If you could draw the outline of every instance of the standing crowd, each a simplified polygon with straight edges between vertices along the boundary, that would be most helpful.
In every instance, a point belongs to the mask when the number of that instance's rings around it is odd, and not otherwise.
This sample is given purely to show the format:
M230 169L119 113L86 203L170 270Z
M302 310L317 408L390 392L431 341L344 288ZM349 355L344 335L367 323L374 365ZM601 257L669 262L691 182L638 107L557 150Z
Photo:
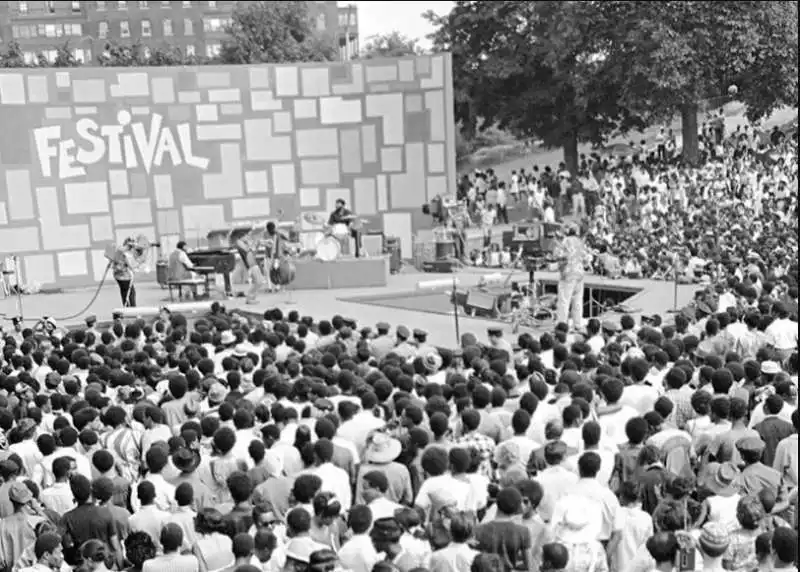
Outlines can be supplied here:
M762 260L781 272L797 257L798 157L796 136L790 139L777 127L767 134L745 125L726 135L722 118L714 115L703 127L700 142L701 164L697 167L687 167L680 159L673 131L662 129L650 147L645 141L580 157L578 172L573 175L562 162L557 168L533 166L531 170L512 171L509 182L500 180L491 169L463 176L458 197L467 203L473 225L483 227L488 234L497 223L508 223L508 208L523 210L528 218L554 224L568 214L582 222L586 240L595 253L594 268L598 273L614 277L673 279L677 268L680 280L691 282L719 278L720 266L737 265L743 273L752 262ZM483 261L491 259L488 252L478 257Z

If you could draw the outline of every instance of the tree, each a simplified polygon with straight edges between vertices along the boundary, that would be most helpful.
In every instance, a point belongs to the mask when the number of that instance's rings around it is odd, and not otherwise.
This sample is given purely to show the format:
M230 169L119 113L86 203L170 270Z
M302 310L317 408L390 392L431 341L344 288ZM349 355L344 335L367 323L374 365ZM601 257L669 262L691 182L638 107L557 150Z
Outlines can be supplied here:
M306 2L299 1L270 2L266 1L251 1L237 3L232 15L232 23L228 31L231 38L223 43L220 59L223 63L241 64L254 63L274 63L316 61L333 61L336 57L336 49L328 39L317 36L312 29Z
M212 62L207 58L186 55L176 46L168 45L152 48L137 41L132 44L112 43L107 43L103 54L97 57L99 64L104 67L127 67L148 66L159 67L193 65L202 65Z
M481 117L484 125L498 124L524 139L540 138L547 147L563 147L566 166L575 173L578 163L578 145L580 141L601 143L615 129L624 124L627 128L639 125L639 121L619 105L615 96L616 88L602 73L603 65L602 55L607 49L605 38L592 32L594 27L608 25L599 20L603 15L595 2L567 1L500 1L496 2L458 1L448 15L439 17L430 12L426 16L437 29L431 36L435 49L451 51L453 60L456 119L464 125L468 136Z
M418 40L407 36L395 30L387 34L378 34L370 37L362 50L360 57L364 59L383 58L391 58L423 54L423 49L417 44Z
M148 59L143 45L138 41L131 44L126 44L114 42L110 42L106 43L104 53L98 56L98 63L103 67L134 67L147 65Z
M24 54L18 42L14 41L10 41L5 52L0 53L0 68L20 68L29 67L24 58Z
M603 37L608 47L604 70L620 88L617 95L623 105L652 124L681 114L684 158L693 165L698 159L698 109L703 102L724 100L734 95L729 86L736 86L735 98L746 104L748 119L758 120L782 105L798 106L798 6L794 1L739 1L733 2L685 1L608 1L596 3L604 26L595 28L594 33Z
M50 65L53 67L61 68L70 67L77 67L81 66L81 62L75 57L73 50L71 50L69 42L68 41L58 47L55 60Z

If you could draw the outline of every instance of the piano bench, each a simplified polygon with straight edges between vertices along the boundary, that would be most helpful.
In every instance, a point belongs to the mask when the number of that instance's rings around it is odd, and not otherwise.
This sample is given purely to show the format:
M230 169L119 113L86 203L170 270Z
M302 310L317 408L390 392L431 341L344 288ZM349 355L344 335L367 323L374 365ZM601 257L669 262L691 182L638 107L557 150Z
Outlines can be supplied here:
M198 286L205 286L207 292L208 288L208 284L206 278L187 278L189 279L177 280L167 280L167 286L169 291L170 301L174 301L173 290L177 289L179 300L183 298L183 289L187 288L196 299L198 296Z

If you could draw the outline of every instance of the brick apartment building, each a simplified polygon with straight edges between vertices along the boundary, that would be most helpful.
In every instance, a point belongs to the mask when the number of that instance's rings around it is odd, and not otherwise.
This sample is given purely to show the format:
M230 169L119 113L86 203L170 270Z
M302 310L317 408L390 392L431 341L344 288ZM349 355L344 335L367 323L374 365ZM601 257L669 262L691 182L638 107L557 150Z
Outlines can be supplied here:
M135 0L131 1L71 0L10 1L0 0L0 51L10 40L16 40L24 52L26 60L33 64L39 53L52 60L58 47L68 42L78 60L94 63L109 41L123 42L140 40L146 49L169 45L178 46L186 55L211 56L218 55L236 0ZM312 29L330 38L338 44L341 59L351 59L359 50L357 9L354 5L340 7L336 1L308 1Z

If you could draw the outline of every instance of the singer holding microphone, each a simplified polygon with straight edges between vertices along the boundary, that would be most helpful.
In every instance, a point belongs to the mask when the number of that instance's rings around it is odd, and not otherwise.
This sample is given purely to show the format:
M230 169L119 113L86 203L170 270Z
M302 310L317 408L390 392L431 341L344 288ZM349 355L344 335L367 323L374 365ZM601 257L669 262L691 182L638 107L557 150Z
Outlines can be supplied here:
M114 278L118 285L122 301L123 307L136 307L136 291L133 283L135 263L133 250L139 247L133 237L127 237L123 243L122 247L118 248L112 263L112 269Z

